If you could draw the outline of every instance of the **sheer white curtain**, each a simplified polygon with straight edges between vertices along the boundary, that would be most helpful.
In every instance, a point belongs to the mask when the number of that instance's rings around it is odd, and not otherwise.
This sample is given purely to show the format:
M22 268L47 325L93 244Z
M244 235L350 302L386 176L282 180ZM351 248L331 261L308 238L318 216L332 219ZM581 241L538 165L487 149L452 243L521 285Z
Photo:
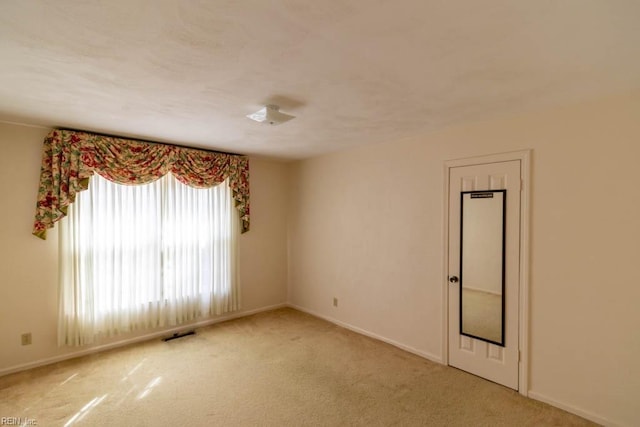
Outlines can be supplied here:
M150 184L130 186L115 184L95 174L91 179L89 189L78 194L75 202L69 206L68 216L60 222L60 270L59 345L81 345L93 342L98 336L109 336L134 330L180 324L202 316L217 315L237 309L239 304L237 253L238 249L239 217L227 182L208 189L196 189L183 184L170 174Z

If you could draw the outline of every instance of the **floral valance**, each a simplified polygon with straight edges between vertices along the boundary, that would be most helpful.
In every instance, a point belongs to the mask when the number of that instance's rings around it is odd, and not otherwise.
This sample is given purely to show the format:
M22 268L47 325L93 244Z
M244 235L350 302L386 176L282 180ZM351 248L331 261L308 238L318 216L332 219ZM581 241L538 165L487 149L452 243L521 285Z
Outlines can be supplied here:
M95 172L116 183L133 185L151 183L170 172L181 182L192 187L205 188L214 186L228 179L242 223L242 232L248 231L250 210L249 197L249 162L246 156L227 154L107 136L70 130L54 130L45 138L33 234L45 240L47 229L52 228L54 223L65 216L69 205L75 201L76 193L88 188L89 179Z

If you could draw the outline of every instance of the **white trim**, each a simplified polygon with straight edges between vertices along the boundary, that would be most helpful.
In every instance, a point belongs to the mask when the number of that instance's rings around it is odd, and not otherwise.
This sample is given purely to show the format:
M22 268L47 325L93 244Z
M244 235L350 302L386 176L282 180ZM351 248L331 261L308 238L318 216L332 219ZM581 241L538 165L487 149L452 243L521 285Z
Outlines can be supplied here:
M445 171L452 167L456 167L497 163L506 162L515 160L528 161L530 158L531 149L523 150L494 154L458 159L445 160Z
M448 322L449 315L448 310L449 305L448 302L448 270L449 258L448 254L449 238L449 174L449 169L453 166L449 166L449 161L443 164L444 187L443 192L444 196L443 211L442 246L442 278L443 282L442 293L442 326L443 330L442 339L442 363L448 366L449 362L448 333L449 333Z
M0 124L3 124L16 126L20 126L32 128L44 129L48 129L52 130L55 128L52 126L48 126L36 124L27 123L10 121L4 120L0 120Z
M331 317L322 315L308 309L289 303L288 306L299 311L304 312L313 316L324 320L344 328L365 336L381 341L408 352L432 361L441 364L443 363L442 359L430 353L419 350L390 339L385 337L338 320Z
M529 391L529 397L535 400L537 400L582 417L595 423L605 426L616 427L621 425L609 420L579 408L561 402L534 391Z
M516 160L520 161L520 175L521 180L520 247L519 308L519 345L520 357L518 377L518 390L521 395L529 396L529 379L528 375L529 353L529 253L530 209L531 149L512 152L473 157L469 158L448 160L444 162L443 173L444 177L443 230L442 234L443 242L442 286L443 312L442 363L448 364L449 360L448 345L448 279L447 275L449 259L448 255L449 229L449 177L450 169L456 167L505 162Z
M181 325L174 327L132 338L122 340L112 343L97 346L67 354L56 356L18 365L0 370L0 377L22 371L67 360L84 356L116 348L149 340L167 336L173 333L198 328L200 328L230 320L248 316L262 312L273 310L280 308L287 307L287 303L282 303L252 310L236 312L218 317L204 320L194 323Z
M529 372L528 368L529 360L529 282L530 256L530 222L531 150L527 150L520 152L521 168L521 201L520 238L520 276L519 341L520 360L519 369L519 391L521 395L528 396L529 392Z

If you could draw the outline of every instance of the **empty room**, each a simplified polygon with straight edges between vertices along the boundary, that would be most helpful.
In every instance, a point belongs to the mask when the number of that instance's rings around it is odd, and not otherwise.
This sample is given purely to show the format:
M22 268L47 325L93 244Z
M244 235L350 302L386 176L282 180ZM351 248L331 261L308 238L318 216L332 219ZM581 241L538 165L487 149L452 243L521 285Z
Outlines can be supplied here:
M0 309L0 425L79 426L110 425L329 425L575 425L640 426L640 272L636 267L640 253L640 2L621 0L510 1L358 0L150 1L3 0L0 4Z

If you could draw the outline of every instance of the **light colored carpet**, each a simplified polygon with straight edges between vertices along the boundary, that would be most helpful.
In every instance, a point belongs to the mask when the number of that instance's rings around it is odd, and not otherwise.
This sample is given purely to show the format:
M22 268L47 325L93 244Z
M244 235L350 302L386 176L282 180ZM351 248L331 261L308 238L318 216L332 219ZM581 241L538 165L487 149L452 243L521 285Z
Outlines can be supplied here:
M0 417L21 417L36 420L38 426L76 425L105 426L305 426L410 426L414 425L481 426L572 426L593 425L585 420L545 404L521 397L518 393L453 368L440 365L292 309L280 309L199 329L196 335L168 342L152 341L27 371L0 378Z
M464 333L496 342L500 342L502 338L502 300L501 295L470 289L463 289L462 306L463 315L462 318L462 329Z

